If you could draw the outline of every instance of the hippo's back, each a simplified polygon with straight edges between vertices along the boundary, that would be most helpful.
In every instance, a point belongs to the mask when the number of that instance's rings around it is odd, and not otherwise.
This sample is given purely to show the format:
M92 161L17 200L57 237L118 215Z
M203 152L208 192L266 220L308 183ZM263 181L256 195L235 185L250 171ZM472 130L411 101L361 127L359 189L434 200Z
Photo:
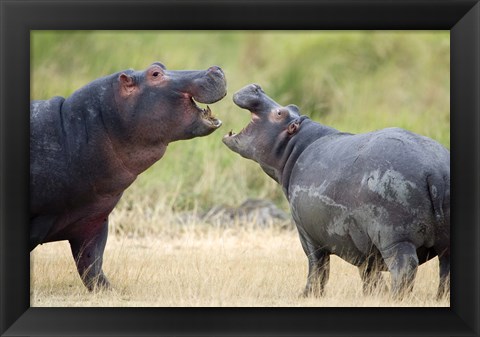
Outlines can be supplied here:
M30 120L30 182L31 212L35 214L38 210L42 208L47 204L51 204L62 203L63 196L58 194L63 188L68 170L68 161L65 140L65 133L61 113L61 108L64 101L63 97L55 97L49 100L40 100L31 102Z
M333 134L320 138L307 147L299 157L292 172L291 185L300 180L311 182L322 179L339 183L361 182L370 177L374 177L382 173L388 172L392 175L398 175L397 183L401 179L417 184L419 180L431 175L436 175L449 180L450 174L450 155L448 150L436 141L399 128L388 128L377 131L358 135L339 133ZM314 176L307 177L310 173Z
M356 144L358 151L357 155L361 162L368 168L368 163L375 162L382 163L386 166L396 168L405 174L409 175L418 176L419 170L428 171L437 170L443 175L450 175L450 155L447 149L437 142L427 137L422 136L400 128L387 128L381 130L369 133L356 135L345 139L345 145L350 144L350 146Z
M450 167L450 156L449 151L437 142L431 139L400 128L388 128L364 134L349 134L339 133L320 138L309 146L299 158L297 162L297 166L309 165L315 156L321 156L318 161L322 168L338 168L349 169L352 173L363 172L372 168L395 168L404 174L417 176L420 170L430 170L434 169L440 171L445 175L449 175Z

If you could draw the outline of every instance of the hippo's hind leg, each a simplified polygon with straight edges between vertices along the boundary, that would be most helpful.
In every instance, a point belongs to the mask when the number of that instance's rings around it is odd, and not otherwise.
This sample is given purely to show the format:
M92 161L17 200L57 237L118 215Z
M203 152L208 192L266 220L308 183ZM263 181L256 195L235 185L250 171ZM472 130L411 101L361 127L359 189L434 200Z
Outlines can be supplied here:
M109 282L103 272L102 268L103 258L103 254L108 234L108 220L104 220L106 221L96 229L89 232L84 237L72 239L69 240L73 256L79 273L85 286L91 291L97 288L110 288Z
M449 190L445 198L443 208L444 217L443 222L441 228L444 230L439 230L437 234L436 243L434 249L438 256L439 260L439 276L440 280L437 295L437 299L440 299L449 293L450 289L450 207L450 203Z
M386 249L380 251L387 265L392 277L392 294L393 298L400 299L408 292L409 292L413 289L413 285L417 269L419 262L416 251L416 248L414 244L410 242L405 241L393 244Z
M373 294L377 292L383 292L388 289L384 279L382 275L380 265L381 261L377 261L379 260L373 256L371 256L358 268L363 284L363 291L364 295L368 295Z

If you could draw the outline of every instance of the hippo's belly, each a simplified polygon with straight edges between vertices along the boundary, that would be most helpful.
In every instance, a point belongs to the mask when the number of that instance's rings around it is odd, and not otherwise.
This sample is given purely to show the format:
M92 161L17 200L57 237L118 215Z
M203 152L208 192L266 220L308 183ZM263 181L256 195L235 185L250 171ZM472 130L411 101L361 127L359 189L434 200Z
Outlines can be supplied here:
M420 249L432 247L434 242L434 233L432 220L428 219L421 215L416 216L412 214L410 210L398 205L396 210L383 203L376 203L372 200L349 204L345 204L336 200L314 188L299 185L295 185L291 194L290 208L295 222L307 239L316 247L327 251L340 257L350 263L357 266L363 263L368 257L375 257L381 259L380 249L388 248L398 242L407 241L414 243L416 247Z
M345 260L355 265L359 265L369 256L378 252L371 241L364 222L356 216L357 210L337 202L329 197L310 187L296 185L293 191L290 206L295 223L299 226L310 242L317 247L339 256Z
M119 200L122 194L117 196L105 198L98 197L90 202L77 207L72 208L56 214L54 213L42 214L36 218L40 220L35 223L35 218L31 225L31 232L35 234L37 228L48 225L48 229L43 238L36 244L64 240L68 240L74 238L79 238L87 236L91 232L97 230L99 226L103 225ZM42 225L41 221L45 222Z

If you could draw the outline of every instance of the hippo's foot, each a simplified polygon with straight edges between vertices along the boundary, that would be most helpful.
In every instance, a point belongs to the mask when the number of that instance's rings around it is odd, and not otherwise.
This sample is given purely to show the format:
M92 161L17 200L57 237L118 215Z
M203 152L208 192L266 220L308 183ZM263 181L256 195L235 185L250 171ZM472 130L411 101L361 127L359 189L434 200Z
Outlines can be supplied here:
M110 284L104 274L102 269L103 259L103 254L107 238L108 230L108 220L105 219L104 223L97 227L91 226L94 228L83 237L72 239L69 240L71 247L72 253L76 262L77 270L84 284L90 292L97 289L106 289L110 288Z
M302 294L302 297L307 298L312 297L317 298L325 296L325 286L328 280L329 270L325 268L314 268L311 273L308 277L308 280L305 288Z
M300 295L301 298L319 298L324 296L325 295L325 291L324 289L320 289L320 287L306 287L302 293Z
M102 272L101 274L95 277L87 276L86 274L83 278L82 276L82 281L89 291L93 292L100 291L108 290L112 290L111 284L110 283L106 277Z
M329 279L330 261L330 254L320 249L318 249L302 237L300 233L302 245L308 258L308 271L307 282L302 297L322 297L325 292L325 287Z

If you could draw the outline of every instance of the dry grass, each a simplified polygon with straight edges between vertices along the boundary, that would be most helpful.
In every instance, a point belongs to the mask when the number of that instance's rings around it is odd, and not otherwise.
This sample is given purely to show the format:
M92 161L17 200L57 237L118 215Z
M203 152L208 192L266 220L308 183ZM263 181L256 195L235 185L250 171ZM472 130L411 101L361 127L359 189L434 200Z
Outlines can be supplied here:
M336 257L332 257L330 281L327 286L326 296L320 299L299 297L306 280L307 263L295 230L240 228L223 229L207 227L203 225L187 225L181 230L173 233L147 237L130 237L123 235L114 235L109 238L104 258L104 269L115 290L89 293L83 286L77 274L67 242L50 243L39 247L31 253L31 306L132 306L153 307L160 306L264 306L287 307L322 306L420 306L449 306L449 299L435 301L435 294L438 282L437 258L420 267L412 295L400 302L391 300L386 294L380 294L366 297L362 294L360 278L356 268ZM388 273L383 274L389 282Z

